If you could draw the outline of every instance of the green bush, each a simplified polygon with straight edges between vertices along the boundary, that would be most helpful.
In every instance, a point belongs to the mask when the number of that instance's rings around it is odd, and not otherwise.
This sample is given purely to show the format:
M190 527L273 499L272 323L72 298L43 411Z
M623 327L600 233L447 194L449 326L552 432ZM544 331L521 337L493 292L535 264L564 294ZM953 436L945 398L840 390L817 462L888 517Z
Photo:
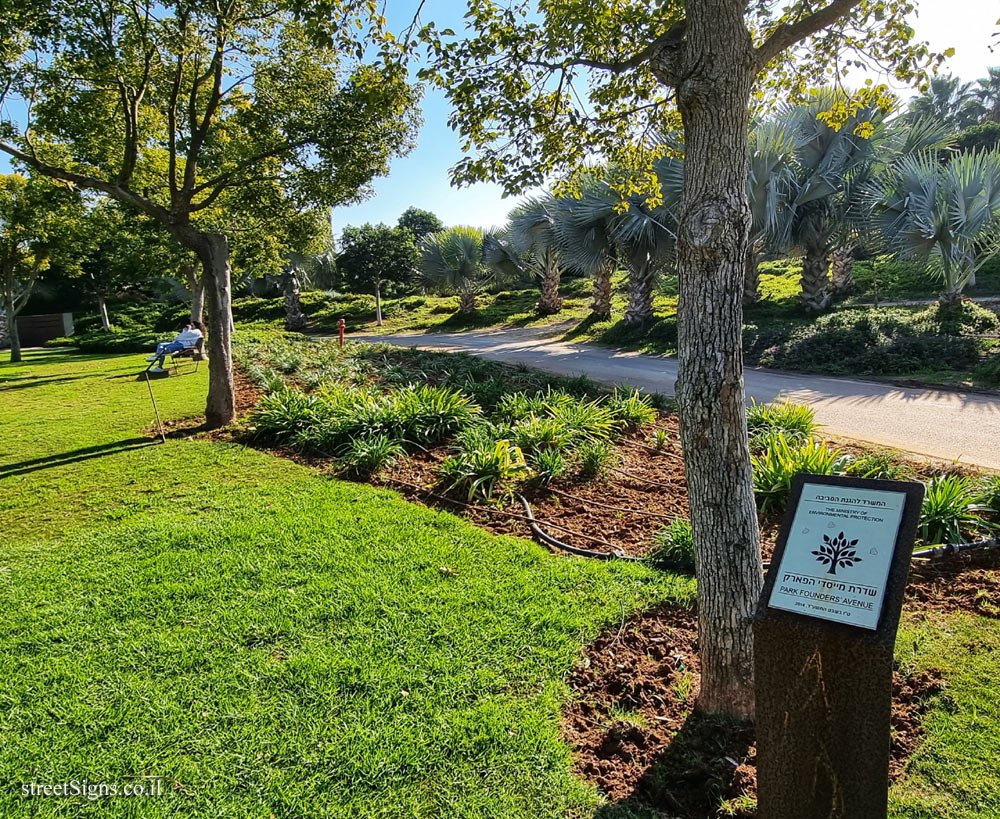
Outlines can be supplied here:
M397 441L384 434L369 437L354 439L347 445L345 454L341 457L343 464L351 471L366 475L371 475L392 464L404 451L402 445Z
M573 434L560 419L549 417L540 417L532 415L521 420L513 427L512 434L515 443L526 453L536 453L548 451L557 452L566 447L573 439Z
M971 478L953 474L934 477L927 485L921 510L919 528L924 545L955 543L963 542L966 536L986 528L987 523L979 514L983 509L982 496Z
M555 449L542 449L529 456L530 464L534 472L533 480L542 485L546 485L552 481L564 476L568 472L569 464L563 453Z
M444 460L439 469L439 476L442 482L448 484L449 489L462 488L467 490L467 500L471 502L476 495L490 500L498 485L523 476L528 467L521 450L507 440L501 440L491 444L485 444L467 449Z
M277 443L287 443L296 440L305 433L309 433L321 419L321 402L316 396L303 393L297 390L285 387L268 393L258 403L250 415L250 422L253 426L257 437Z
M649 556L650 562L668 561L677 562L694 563L694 547L691 526L689 521L677 518L667 526L658 531L654 537L654 548Z
M608 441L586 441L578 447L579 464L579 476L586 480L605 479L615 457L615 452Z
M848 474L870 479L905 480L913 477L913 469L910 465L895 459L890 453L882 451L874 451L866 454L854 460L848 469Z
M642 395L636 388L630 390L616 387L613 393L606 399L606 405L610 411L613 419L621 428L627 431L634 431L647 424L653 423L657 416L656 411L653 407L650 397Z
M808 323L797 322L771 326L765 332L749 325L744 332L744 343L748 361L767 367L843 375L893 375L917 373L923 370L949 371L973 368L977 364L986 342L978 336L997 316L979 306L966 304L956 315L951 316L937 305L918 311L902 308L872 308L841 310L818 318Z
M393 394L389 401L398 420L400 435L410 441L422 443L437 443L469 424L476 418L480 411L469 397L456 390L446 387L423 385L409 388Z
M800 445L810 440L819 426L815 420L815 412L811 407L787 401L783 403L759 403L752 398L747 411L748 429L752 445L765 446L768 439L776 433L782 433L789 444Z
M755 491L761 512L773 508L782 508L786 505L794 478L803 473L822 475L840 475L845 473L851 459L839 450L829 448L825 443L819 442L794 446L779 432L772 436L763 452L751 457L753 469Z

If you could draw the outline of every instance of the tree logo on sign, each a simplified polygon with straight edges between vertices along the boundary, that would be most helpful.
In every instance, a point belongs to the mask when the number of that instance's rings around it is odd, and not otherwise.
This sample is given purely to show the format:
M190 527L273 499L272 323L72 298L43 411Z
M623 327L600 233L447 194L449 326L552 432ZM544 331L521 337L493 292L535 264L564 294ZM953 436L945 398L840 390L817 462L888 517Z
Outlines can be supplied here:
M830 567L827 573L835 575L838 568L849 568L863 561L857 556L856 547L859 539L848 541L843 531L837 536L831 539L828 535L823 535L824 544L817 550L812 551L817 561Z

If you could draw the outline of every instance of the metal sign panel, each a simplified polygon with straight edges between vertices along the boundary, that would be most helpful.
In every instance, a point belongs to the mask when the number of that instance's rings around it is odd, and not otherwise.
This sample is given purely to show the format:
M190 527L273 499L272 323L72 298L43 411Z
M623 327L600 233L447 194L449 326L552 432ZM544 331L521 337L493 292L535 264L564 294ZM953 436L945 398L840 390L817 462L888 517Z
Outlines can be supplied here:
M768 603L768 607L872 630L877 629L906 499L906 493L857 487L812 483L806 481L802 487Z

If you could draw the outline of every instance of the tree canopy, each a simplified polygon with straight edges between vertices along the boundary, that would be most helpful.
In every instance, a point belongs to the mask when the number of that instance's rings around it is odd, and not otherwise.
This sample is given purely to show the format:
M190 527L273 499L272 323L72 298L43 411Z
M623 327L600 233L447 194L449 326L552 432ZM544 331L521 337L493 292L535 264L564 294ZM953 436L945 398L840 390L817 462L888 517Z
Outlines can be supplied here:
M5 104L0 129L0 149L42 174L106 194L153 218L200 258L208 286L210 382L206 414L209 425L229 423L234 413L230 342L231 306L228 232L235 227L230 217L266 216L276 199L290 201L297 210L348 203L365 196L373 177L387 172L391 158L410 149L417 122L417 92L374 4L357 0L331 0L324 19L296 15L304 10L288 2L175 0L171 2L104 0L84 4L62 1L22 0L0 24L3 102L19 96L26 112L23 123ZM370 65L361 58L376 50Z
M444 229L444 224L433 212L415 207L410 207L400 215L397 223L398 227L409 229L418 242L425 236Z

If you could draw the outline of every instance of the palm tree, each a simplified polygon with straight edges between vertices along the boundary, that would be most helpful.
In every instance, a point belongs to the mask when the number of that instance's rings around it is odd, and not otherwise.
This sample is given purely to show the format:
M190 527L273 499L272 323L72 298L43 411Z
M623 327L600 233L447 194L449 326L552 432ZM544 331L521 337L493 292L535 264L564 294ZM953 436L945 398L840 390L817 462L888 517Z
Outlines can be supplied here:
M609 186L597 172L591 172L582 179L580 196L562 196L557 201L553 229L563 260L567 266L593 278L591 314L597 320L605 320L611 317L612 275L618 261L613 230L616 200Z
M981 265L1000 250L1000 151L959 155L947 163L940 163L933 151L904 157L868 189L874 206L873 218L886 244L902 256L925 264L943 282L942 303L954 305L960 301L963 289Z
M920 95L911 100L909 106L909 116L914 119L929 117L948 124L958 130L974 125L980 120L983 110L972 83L962 83L958 77L948 74L933 77L927 89Z
M459 311L462 315L475 312L477 294L490 277L490 272L483 262L484 234L479 228L460 226L426 235L421 242L420 272L427 288L444 293L459 293Z
M509 216L511 246L526 262L528 267L540 280L541 296L538 305L539 312L544 315L556 314L563 308L559 290L562 269L558 244L553 228L554 214L557 208L556 200L549 194L539 197L530 198L512 211Z
M984 121L988 121L1000 123L1000 66L988 67L988 76L979 80L978 87L975 92L983 111Z
M754 126L749 139L748 196L751 212L751 233L748 247L743 295L744 306L756 303L759 298L759 263L762 255L782 227L781 222L794 187L795 175L792 167L795 141L783 122L773 119L764 121Z

